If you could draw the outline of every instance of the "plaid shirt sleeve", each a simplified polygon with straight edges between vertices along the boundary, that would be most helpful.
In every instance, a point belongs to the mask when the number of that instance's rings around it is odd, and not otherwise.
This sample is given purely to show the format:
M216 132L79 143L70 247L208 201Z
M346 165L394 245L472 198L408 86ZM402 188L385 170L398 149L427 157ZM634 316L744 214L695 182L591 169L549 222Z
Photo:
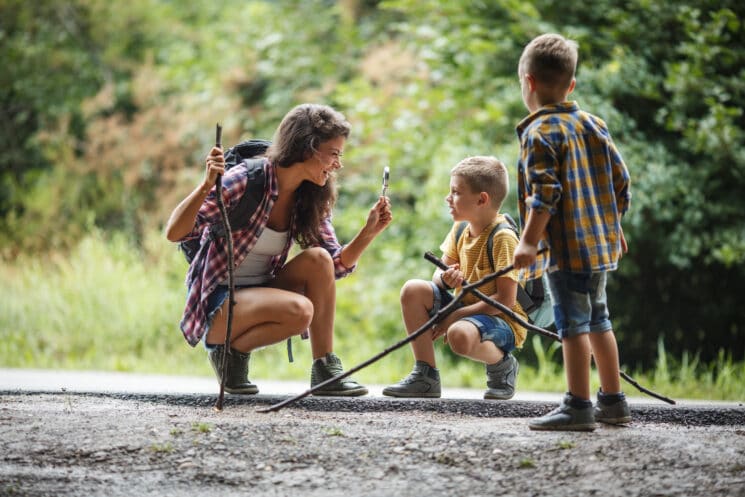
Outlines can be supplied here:
M222 247L216 247L214 243L207 243L203 241L202 246L192 262L186 277L187 297L180 327L185 338L190 345L195 346L206 331L206 301L210 293L227 271L227 255ZM214 187L201 206L191 234L186 236L196 236L207 237L211 225L222 222L217 202L216 191ZM229 211L232 205L239 201L246 189L245 173L239 166L231 169L222 177L224 207ZM240 233L234 233L234 250L240 251L250 239L255 239L256 226L253 230L244 230ZM266 201L261 205L269 205Z
M562 186L559 177L557 152L552 147L550 142L540 133L527 133L523 150L530 151L523 156L523 162L528 174L527 187L525 203L528 208L538 211L547 211L552 215L556 214L558 204L562 194Z
M216 187L213 186L204 201L199 210L192 230L179 241L196 238L202 236L206 227L222 222L217 202ZM246 184L240 174L240 168L233 168L228 170L222 180L223 192L223 199L227 211L229 212L232 205L240 200L246 188Z
M226 210L229 212L233 205L239 201L243 195L246 189L246 184L245 179L240 168L232 168L227 171L222 180L223 198ZM213 187L199 211L195 224L196 229L201 230L206 226L221 222L221 217L217 201L216 187Z
M613 182L618 211L622 217L627 212L630 207L631 194L630 191L630 176L627 168L620 154L611 140L609 149L611 162Z

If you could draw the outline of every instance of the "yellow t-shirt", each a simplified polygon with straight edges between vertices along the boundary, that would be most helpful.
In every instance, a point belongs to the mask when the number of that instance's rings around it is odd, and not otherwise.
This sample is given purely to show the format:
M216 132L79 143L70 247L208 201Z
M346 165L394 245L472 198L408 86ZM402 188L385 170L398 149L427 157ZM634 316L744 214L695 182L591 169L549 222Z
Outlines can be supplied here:
M517 236L511 229L502 229L495 233L493 240L493 257L495 269L492 269L487 252L487 242L490 234L497 224L506 222L505 217L500 213L492 223L488 226L476 237L472 237L467 226L458 240L455 239L459 223L454 224L440 248L445 256L458 262L466 280L470 282L474 282L495 271L512 264L514 251L518 242ZM525 340L527 333L526 329L515 322L510 317L500 313L500 317L510 325L515 336L515 343L517 347L521 347ZM488 296L494 295L497 291L496 279L482 285L478 289ZM525 312L516 300L511 310L524 319L528 319ZM463 297L462 302L465 306L479 301L478 297L468 294ZM502 276L519 282L517 270L513 270ZM456 289L456 295L462 290Z

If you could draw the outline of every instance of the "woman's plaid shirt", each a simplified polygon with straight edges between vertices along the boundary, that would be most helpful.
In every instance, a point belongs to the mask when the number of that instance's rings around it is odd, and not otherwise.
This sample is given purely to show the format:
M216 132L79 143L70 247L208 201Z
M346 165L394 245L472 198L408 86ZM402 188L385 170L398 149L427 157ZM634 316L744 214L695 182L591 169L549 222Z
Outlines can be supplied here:
M210 240L209 229L211 225L222 223L214 187L205 200L198 213L193 230L180 241L197 237L201 238L201 246L190 266L186 279L188 291L185 308L180 325L183 334L190 345L195 346L208 329L207 324L206 306L208 297L219 284L227 279L228 258L224 239ZM278 186L276 169L267 159L264 164L265 174L265 188L263 198L244 229L232 231L234 266L239 266L245 257L253 248L267 224L271 210L278 196ZM247 186L247 170L245 164L238 164L226 172L222 181L225 207L228 211L242 198ZM343 265L340 258L342 247L339 243L329 217L322 222L320 229L323 241L321 245L333 257L336 277L340 278L352 272L356 267L347 268ZM272 275L276 274L286 261L297 230L293 220L291 230L283 251L271 261Z

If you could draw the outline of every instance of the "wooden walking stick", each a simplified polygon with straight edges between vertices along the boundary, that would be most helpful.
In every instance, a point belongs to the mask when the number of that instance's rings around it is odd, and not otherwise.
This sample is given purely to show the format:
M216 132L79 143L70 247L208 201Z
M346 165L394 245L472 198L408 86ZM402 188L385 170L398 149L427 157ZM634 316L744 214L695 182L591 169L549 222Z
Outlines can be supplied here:
M419 328L403 339L362 363L309 389L302 393L266 408L256 410L263 413L277 411L291 403L306 397L321 388L347 377L377 361L391 352L414 340L430 329L445 318L456 309L458 304L466 293L513 270L513 266L511 265L501 270L491 274L487 275L477 282L469 284L463 286L461 293L457 296L447 305L441 309L431 318ZM538 253L541 253L548 249L543 249Z
M557 341L561 341L560 337L555 333L537 326L524 320L510 309L503 304L493 299L476 289L469 289L473 294L486 303L498 309L527 329L553 339ZM640 391L665 402L673 405L677 403L671 399L656 393L642 386L623 371L619 371L621 377ZM424 257L439 268L446 271L449 267L440 259L430 252L426 252Z
M223 407L225 384L226 378L228 374L228 357L231 352L231 340L232 324L234 301L234 279L233 256L233 248L232 233L222 194L222 175L218 175L216 179L216 196L222 222L227 253L228 277L228 307L226 333L222 358L219 395L214 407L216 411L221 411ZM222 129L221 125L217 122L216 129L215 147L221 148L221 137Z

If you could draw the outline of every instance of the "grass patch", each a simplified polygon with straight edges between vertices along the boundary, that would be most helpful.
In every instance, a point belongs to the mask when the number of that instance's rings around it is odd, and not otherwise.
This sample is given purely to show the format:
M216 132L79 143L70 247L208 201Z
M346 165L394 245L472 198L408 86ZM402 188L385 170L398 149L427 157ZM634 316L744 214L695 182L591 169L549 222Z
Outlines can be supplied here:
M121 236L87 235L70 254L49 254L44 257L22 256L12 262L0 261L0 276L5 288L0 304L0 363L3 367L122 371L182 375L213 376L202 346L191 348L185 342L178 327L184 303L186 263L180 253L158 233L148 236L139 250ZM398 304L401 274L395 279L372 268L361 268L359 273L339 281L335 350L350 368L404 337ZM685 354L680 359L669 356L660 341L656 367L650 371L627 371L641 384L673 399L745 400L745 362L735 362L725 351L711 364L702 364L696 355ZM518 390L560 392L566 390L559 343L532 335L525 344L525 353L516 353L521 362ZM268 347L251 355L251 377L307 381L311 364L310 342L292 338L295 362L288 363L285 344ZM455 356L438 340L436 354L444 386L485 388L484 365ZM354 375L362 383L388 384L398 381L411 370L413 359L408 345ZM642 395L629 385L623 385L628 395ZM594 390L600 386L595 373L591 381Z
M169 453L173 452L174 448L170 442L163 443L153 443L150 448L152 452L157 453L155 454Z
M0 275L8 285L8 291L0 303L0 328L3 338L0 342L0 359L5 367L24 367L148 372L152 373L205 374L209 372L207 362L197 359L181 337L178 326L183 300L183 261L179 261L172 247L157 259L148 257L121 237L115 236L107 241L99 234L85 237L70 255L51 254L45 258L27 256L18 258L12 266L4 262L0 267Z
M204 433L202 434L210 433L212 430L212 425L208 423L204 422L194 422L191 427L192 431L199 433Z

